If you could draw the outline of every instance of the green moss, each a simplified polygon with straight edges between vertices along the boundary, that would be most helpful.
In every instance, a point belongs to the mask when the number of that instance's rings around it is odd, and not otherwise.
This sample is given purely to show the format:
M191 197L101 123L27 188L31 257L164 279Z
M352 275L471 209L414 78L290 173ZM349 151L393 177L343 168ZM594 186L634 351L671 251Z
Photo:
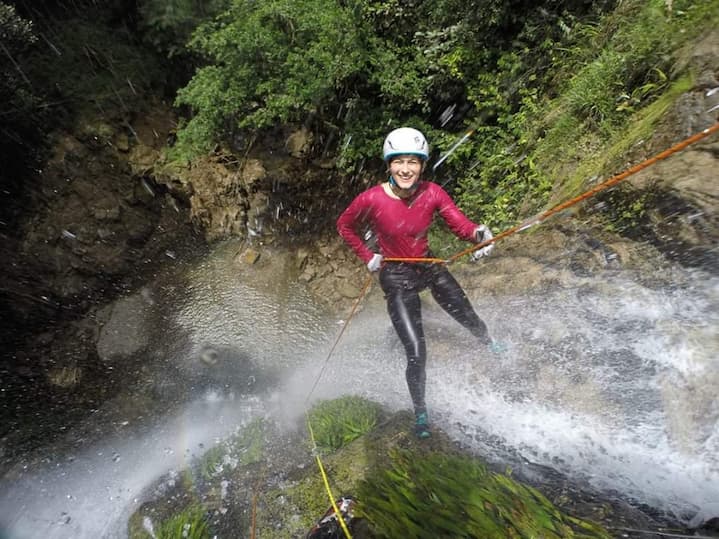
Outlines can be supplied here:
M265 451L265 437L267 429L267 424L262 418L258 418L244 427L233 441L233 453L238 457L240 465L248 465L260 462L263 459Z
M225 444L221 444L211 448L203 454L199 464L199 471L203 478L207 480L222 471L223 460L228 453Z
M187 508L180 513L161 523L157 528L155 532L156 539L209 539L211 536L208 526L205 512L201 506L194 505Z
M360 515L368 520L376 536L390 538L411 536L416 538L465 537L502 538L506 537L585 538L609 539L610 535L601 526L563 514L535 488L514 481L509 475L489 472L482 463L470 457L437 453L421 454L415 451L402 450L393 452L391 465L375 471L360 486L358 493Z
M372 430L377 423L379 416L380 408L378 404L357 396L346 396L337 399L319 402L309 411L308 416L314 435L314 441L320 449L332 451L344 446L353 440Z
M31 78L50 95L57 92L63 97L63 108L93 117L98 110L127 109L127 105L136 103L138 96L159 87L163 82L165 75L163 67L156 56L136 42L128 32L115 28L105 19L103 9L96 10L88 9L81 18L53 21L49 34L49 48L39 48L28 60Z
M330 497L325 486L316 458L311 457L291 481L280 489L274 489L262 494L258 508L257 535L264 538L275 539L303 536L317 521L331 505ZM386 450L386 440L376 427L369 435L363 436L348 443L333 453L320 456L330 487L333 498L353 494L361 481L375 464L376 458ZM356 397L348 398L344 397L327 403L335 403L339 401L352 403L359 399L363 406L379 409L379 405ZM409 422L403 417L402 423ZM390 432L396 432L394 428Z

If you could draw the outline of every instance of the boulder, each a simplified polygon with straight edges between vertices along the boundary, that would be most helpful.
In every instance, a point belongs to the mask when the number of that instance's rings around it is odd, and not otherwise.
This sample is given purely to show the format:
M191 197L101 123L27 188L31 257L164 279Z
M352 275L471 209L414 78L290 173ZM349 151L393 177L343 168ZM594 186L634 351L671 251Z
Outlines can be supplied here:
M101 328L96 346L98 355L102 361L112 362L129 358L145 350L149 343L149 335L147 330L151 304L148 300L147 291L141 291L135 294L118 300L103 308L99 314L99 318L107 318L106 322Z

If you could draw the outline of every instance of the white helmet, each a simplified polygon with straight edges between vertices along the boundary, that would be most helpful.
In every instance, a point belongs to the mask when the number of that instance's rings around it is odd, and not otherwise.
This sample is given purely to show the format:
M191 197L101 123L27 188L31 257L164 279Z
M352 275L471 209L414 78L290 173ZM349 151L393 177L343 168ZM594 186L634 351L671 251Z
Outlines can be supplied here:
M394 130L388 134L384 142L383 149L383 157L386 162L393 157L399 155L405 155L407 154L419 156L426 161L429 156L429 147L425 137L421 132L413 128L403 127Z

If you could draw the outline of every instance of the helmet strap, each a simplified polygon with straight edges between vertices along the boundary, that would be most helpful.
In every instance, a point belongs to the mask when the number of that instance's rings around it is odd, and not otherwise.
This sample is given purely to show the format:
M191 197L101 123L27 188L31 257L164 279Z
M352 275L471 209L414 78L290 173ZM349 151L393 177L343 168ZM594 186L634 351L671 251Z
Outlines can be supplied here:
M404 189L399 186L394 179L392 175L390 175L388 180L391 190L399 197L403 199L410 198L415 192L419 184L419 180L414 183L410 188Z

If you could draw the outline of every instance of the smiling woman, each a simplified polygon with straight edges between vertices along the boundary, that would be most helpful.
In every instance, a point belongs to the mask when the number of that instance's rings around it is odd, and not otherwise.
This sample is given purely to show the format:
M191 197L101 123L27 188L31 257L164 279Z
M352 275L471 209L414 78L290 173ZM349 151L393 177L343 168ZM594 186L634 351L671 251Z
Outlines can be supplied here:
M492 344L486 325L477 315L463 290L444 265L415 261L429 256L428 232L437 212L441 216L456 236L467 241L479 242L491 235L486 226L473 223L460 211L446 192L437 184L420 180L429 153L429 146L423 134L414 128L404 127L394 130L387 135L383 147L383 156L390 173L389 180L360 194L341 215L337 222L338 232L372 273L379 271L380 284L384 292L391 321L405 349L407 360L406 377L416 417L415 432L419 438L430 438L428 415L425 400L425 385L426 345L422 325L420 292L428 288L439 305L476 337L482 349ZM372 252L357 231L361 224L369 225L377 238L378 252ZM476 252L482 254L490 254L492 243ZM385 257L395 259L388 264L383 263Z

